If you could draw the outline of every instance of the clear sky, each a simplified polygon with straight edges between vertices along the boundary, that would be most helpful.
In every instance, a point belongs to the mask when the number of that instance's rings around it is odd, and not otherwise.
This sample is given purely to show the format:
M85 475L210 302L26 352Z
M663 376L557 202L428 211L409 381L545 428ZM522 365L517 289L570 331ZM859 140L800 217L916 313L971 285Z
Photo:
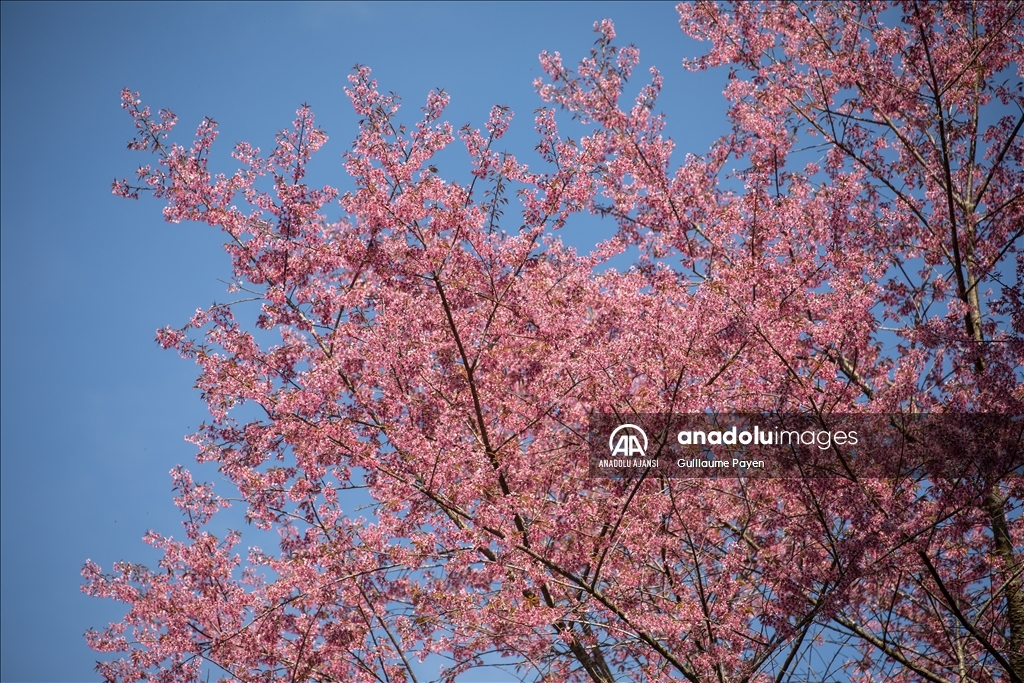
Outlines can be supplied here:
M4 683L98 681L82 633L120 617L123 607L81 595L79 569L88 557L107 569L118 559L153 564L157 557L140 539L147 529L180 534L168 473L176 463L193 463L193 448L182 440L205 418L205 407L193 387L196 368L153 343L156 328L183 324L197 307L222 299L230 269L217 232L207 226L166 224L154 199L130 202L110 195L110 182L153 160L124 149L134 130L118 99L122 87L138 90L151 108L172 108L179 116L179 140L187 140L205 114L221 124L214 170L232 171L224 162L233 143L245 140L269 150L274 132L288 125L301 102L310 103L331 140L319 155L311 182L345 185L340 156L356 133L357 119L341 89L353 64L369 64L383 89L400 93L413 121L428 90L441 87L451 93L450 122L482 127L492 103L509 104L516 113L507 146L525 162L535 161L532 111L540 105L531 82L540 74L539 51L558 51L574 65L594 41L593 22L613 18L621 42L639 46L643 68L656 63L666 78L662 103L678 153L706 151L712 140L725 133L724 73L688 74L680 61L704 50L681 34L672 3L401 3L305 4L187 3L2 3L2 249L2 340L2 431L2 511L0 677ZM582 247L591 245L604 229L589 227L568 236Z

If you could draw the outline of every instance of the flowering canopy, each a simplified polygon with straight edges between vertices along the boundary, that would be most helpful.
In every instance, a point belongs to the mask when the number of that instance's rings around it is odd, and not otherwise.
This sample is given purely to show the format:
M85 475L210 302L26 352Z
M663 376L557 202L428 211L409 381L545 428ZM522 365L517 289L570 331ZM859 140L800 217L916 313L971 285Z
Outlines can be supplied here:
M1022 413L1022 327L1022 259L1016 245L1024 230L1022 3L821 4L680 4L680 27L712 46L690 69L729 65L730 135L679 164L656 107L663 81L656 69L631 101L625 94L640 52L616 45L612 22L599 22L594 50L572 71L558 54L543 53L536 168L499 149L513 113L496 106L484 128L455 131L443 118L448 96L432 91L415 125L401 125L398 98L381 93L368 68L357 67L346 91L362 122L344 164L354 189L307 186L306 165L327 138L305 106L268 156L243 142L233 152L241 170L222 176L207 169L217 125L206 119L189 147L169 142L175 115L151 112L131 90L122 99L139 132L130 146L159 158L113 191L133 199L146 190L166 202L165 218L205 222L225 232L237 291L261 301L255 330L240 322L231 303L199 310L184 328L161 330L157 341L199 364L199 386L213 416L193 438L200 462L215 463L252 525L279 533L279 548L242 550L243 531L215 535L208 524L229 501L179 467L173 474L186 536L146 536L164 555L157 569L121 562L110 575L87 563L85 592L128 603L125 620L88 636L92 648L126 656L98 667L107 680L196 681L204 662L234 681L414 681L430 668L417 662L440 655L445 681L480 666L502 665L524 680L756 681L835 678L901 681L1018 681L1024 668L1024 594L1021 590L1021 483L1011 447L969 477L846 478L598 479L588 475L587 423L596 414L743 412L829 415L845 413ZM590 212L617 222L617 236L583 255L561 244L557 232L573 215ZM445 181L431 160L457 138L470 155L470 182ZM603 265L631 245L640 255L625 273ZM574 140L558 132L559 111L587 132ZM365 519L353 508L373 502Z

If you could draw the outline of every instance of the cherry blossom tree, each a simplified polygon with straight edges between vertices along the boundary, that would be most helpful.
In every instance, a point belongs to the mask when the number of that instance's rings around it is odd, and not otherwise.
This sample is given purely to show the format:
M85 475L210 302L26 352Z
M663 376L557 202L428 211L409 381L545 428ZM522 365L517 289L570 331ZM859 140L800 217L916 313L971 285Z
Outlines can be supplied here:
M196 681L205 663L231 681L419 681L440 656L444 681L481 667L500 666L523 681L1019 681L1024 670L1024 611L1019 433L985 442L952 439L937 457L977 463L968 473L883 477L852 469L840 477L602 478L591 475L588 426L596 416L715 412L807 415L824 422L837 415L1020 415L1024 261L1016 247L1024 229L1022 2L942 4L680 4L682 31L711 43L708 55L685 63L694 70L728 65L731 131L706 153L677 160L656 102L663 83L658 70L630 97L639 50L617 45L611 21L599 22L594 50L573 70L545 52L536 125L541 163L529 166L501 147L513 113L495 106L484 128L454 130L444 119L447 95L431 91L417 121L404 125L397 96L383 94L365 66L354 69L347 92L362 122L345 160L351 191L306 184L307 163L327 138L305 106L268 155L243 142L233 152L241 170L222 176L207 167L217 124L205 119L189 147L169 141L176 117L150 111L127 89L122 99L138 130L131 148L156 154L158 163L113 186L116 194L137 199L145 191L164 201L166 220L207 222L225 233L238 300L200 309L184 327L160 330L157 341L195 362L211 418L190 440L223 481L198 484L184 467L172 472L185 537L149 533L145 540L164 555L157 568L119 562L110 574L87 562L85 592L127 603L125 620L87 635L93 649L123 656L97 666L108 681ZM585 254L563 245L557 232L581 213L616 222L617 235ZM216 515L234 504L252 527L279 535L272 551L243 544L247 531L224 530ZM468 153L471 173L463 183L442 178L431 160L457 139ZM629 247L640 255L627 271L606 266Z

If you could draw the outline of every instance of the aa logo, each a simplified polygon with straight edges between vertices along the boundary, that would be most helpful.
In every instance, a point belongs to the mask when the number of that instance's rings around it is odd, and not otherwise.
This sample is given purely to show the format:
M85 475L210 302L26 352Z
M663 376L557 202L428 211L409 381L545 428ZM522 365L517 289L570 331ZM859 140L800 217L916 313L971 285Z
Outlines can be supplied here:
M648 446L648 439L644 430L634 424L623 424L613 430L609 439L609 447L612 457L622 457L627 458L644 457Z

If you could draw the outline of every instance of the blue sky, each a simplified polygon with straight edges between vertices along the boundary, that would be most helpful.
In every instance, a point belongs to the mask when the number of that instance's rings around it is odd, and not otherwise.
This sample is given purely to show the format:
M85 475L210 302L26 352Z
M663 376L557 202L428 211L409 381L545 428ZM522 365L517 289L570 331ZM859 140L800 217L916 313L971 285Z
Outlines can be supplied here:
M345 185L340 156L356 133L357 119L341 90L354 63L371 65L383 89L400 93L413 117L431 87L450 92L449 121L483 126L492 103L508 104L516 112L507 147L525 161L534 161L532 111L541 104L533 89L540 50L560 51L570 65L585 54L594 40L593 21L613 18L621 42L640 46L643 68L656 63L665 77L664 109L679 153L702 153L725 131L724 73L688 74L680 59L700 54L703 47L681 35L672 3L155 4L7 3L2 4L2 289L2 431L1 681L94 681L96 654L87 649L82 633L121 616L121 606L81 595L79 568L88 557L107 569L118 559L152 564L157 557L139 540L147 529L180 534L168 473L175 464L193 462L193 448L182 440L206 417L191 365L152 342L156 328L183 324L197 308L222 298L230 269L217 232L206 226L164 224L157 201L130 202L110 195L110 181L152 160L124 148L133 131L129 117L120 108L120 88L139 90L146 105L175 110L184 140L206 114L220 122L219 158L223 163L233 142L245 140L269 150L274 132L288 125L300 103L309 102L331 139L318 158L311 182ZM600 225L583 225L567 238L584 248L609 232ZM446 174L463 176L466 165Z

